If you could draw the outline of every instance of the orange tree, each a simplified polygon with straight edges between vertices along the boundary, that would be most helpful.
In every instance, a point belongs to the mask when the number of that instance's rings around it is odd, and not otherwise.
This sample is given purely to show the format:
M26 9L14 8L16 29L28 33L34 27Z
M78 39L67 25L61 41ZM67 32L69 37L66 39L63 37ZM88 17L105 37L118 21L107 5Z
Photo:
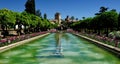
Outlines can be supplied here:
M16 21L14 12L10 11L12 10L5 9L1 9L0 12L0 21L1 25L2 33L4 37L8 35L8 33L7 29L9 28L13 28L15 23L15 19Z

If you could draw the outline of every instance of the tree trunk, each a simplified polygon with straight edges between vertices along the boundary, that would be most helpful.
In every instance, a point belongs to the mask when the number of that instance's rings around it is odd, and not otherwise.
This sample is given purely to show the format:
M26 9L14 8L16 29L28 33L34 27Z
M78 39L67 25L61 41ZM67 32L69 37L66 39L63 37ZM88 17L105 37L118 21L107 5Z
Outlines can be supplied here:
M108 30L110 29L106 28L106 35L108 38L108 32L109 34Z
M98 35L100 35L100 29L98 29Z

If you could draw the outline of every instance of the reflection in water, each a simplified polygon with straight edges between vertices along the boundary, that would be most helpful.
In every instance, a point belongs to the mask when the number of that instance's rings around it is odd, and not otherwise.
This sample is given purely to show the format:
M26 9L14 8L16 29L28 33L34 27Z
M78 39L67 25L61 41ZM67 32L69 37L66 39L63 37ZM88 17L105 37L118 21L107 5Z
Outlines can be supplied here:
M60 31L58 34L57 32L55 36L56 40L56 49L54 55L57 56L62 57L64 55L62 53L63 49L61 45L61 41L60 41L62 34Z
M69 36L66 33L59 32L54 34L54 37L55 37L55 43L51 45L54 47L52 50L50 49L50 50L44 50L42 52L46 51L45 52L48 52L49 53L50 52L50 54L47 55L47 54L46 55L41 55L41 54L36 56L38 58L63 58L65 56L63 55L63 40L62 39L65 39L66 41L70 39L68 38ZM55 45L55 46L54 45ZM45 54L45 53L44 53ZM52 53L52 54L51 53Z

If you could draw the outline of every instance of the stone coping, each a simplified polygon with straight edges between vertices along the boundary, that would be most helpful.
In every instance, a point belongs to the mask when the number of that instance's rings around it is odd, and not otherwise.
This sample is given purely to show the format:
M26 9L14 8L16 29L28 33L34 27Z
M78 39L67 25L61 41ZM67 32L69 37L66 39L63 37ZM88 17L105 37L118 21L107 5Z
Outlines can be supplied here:
M108 51L112 53L116 56L120 58L120 48L115 47L107 44L104 44L104 43L90 38L79 34L75 34L74 32L74 34L87 40L92 41L92 43Z
M34 40L40 38L49 34L50 33L45 33L47 34L44 34L34 37L21 41L15 43L2 47L0 47L0 53L1 53L8 50L16 47L24 44Z

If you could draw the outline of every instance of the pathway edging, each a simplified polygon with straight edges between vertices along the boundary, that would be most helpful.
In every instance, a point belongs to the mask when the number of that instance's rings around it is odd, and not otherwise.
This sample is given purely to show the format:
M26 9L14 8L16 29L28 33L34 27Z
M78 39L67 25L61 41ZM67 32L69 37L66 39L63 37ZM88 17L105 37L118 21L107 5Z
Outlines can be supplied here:
M79 34L77 34L73 33L76 35L85 39L93 42L93 44L94 44L102 48L107 50L107 51L111 52L116 56L120 58L120 49L116 47L111 46L107 44L105 44L101 42L90 38Z
M1 53L8 50L16 47L24 44L34 40L40 38L49 34L50 33L45 33L47 34L44 34L34 37L21 41L17 42L13 44L8 45L3 47L0 47L0 53Z

